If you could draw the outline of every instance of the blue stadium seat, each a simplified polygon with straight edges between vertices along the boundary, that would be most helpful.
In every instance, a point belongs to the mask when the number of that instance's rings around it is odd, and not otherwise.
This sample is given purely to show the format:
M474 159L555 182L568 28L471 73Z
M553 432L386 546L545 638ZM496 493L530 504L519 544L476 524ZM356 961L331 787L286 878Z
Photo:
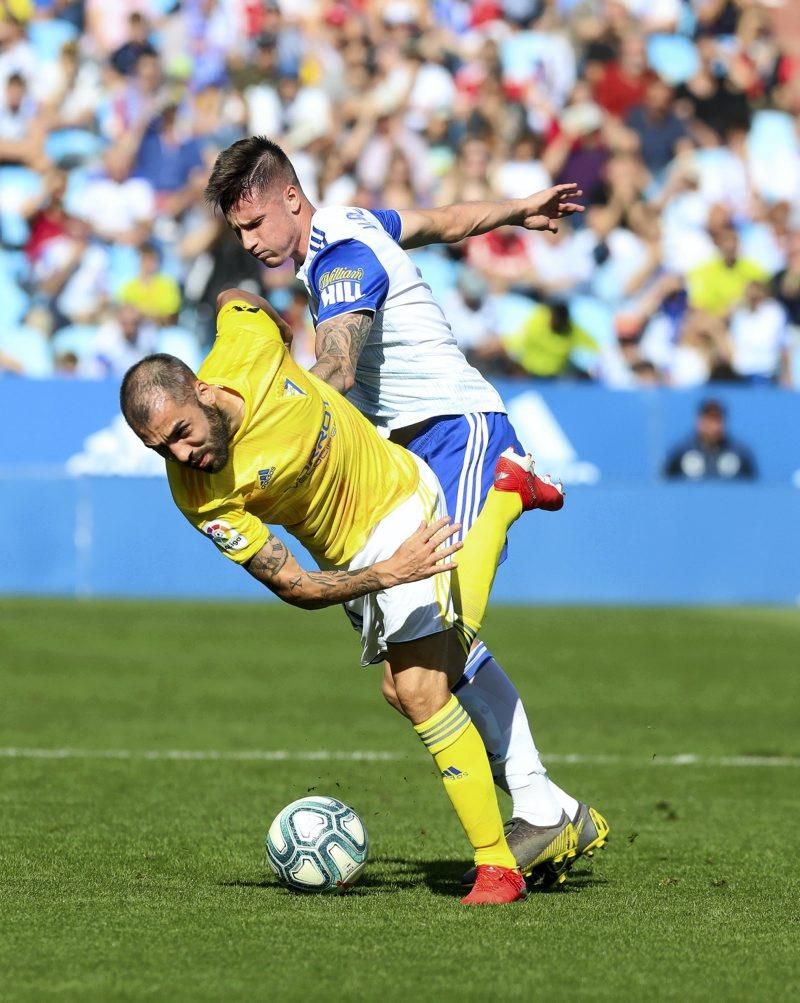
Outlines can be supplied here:
M699 56L695 45L691 39L681 35L665 34L655 34L650 36L647 42L647 56L650 67L663 79L672 85L680 84L691 78L696 73L700 63Z
M49 134L46 141L46 151L49 158L56 163L62 163L66 162L74 164L90 160L98 156L104 146L104 142L100 137L85 129L70 128L57 130Z
M156 351L170 354L179 358L196 372L202 362L203 354L200 349L197 339L192 332L185 328L177 326L163 328L159 335L156 344Z
M612 310L600 301L592 297L586 296L576 296L569 299L570 314L574 323L586 330L598 343L601 348L615 342L616 338Z
M98 330L97 326L76 324L62 328L52 337L52 349L55 357L69 352L75 354L80 362L91 362L95 356L95 348Z
M5 211L17 207L23 201L40 193L42 189L43 180L41 174L26 167L15 165L0 166L0 207Z
M15 327L21 323L30 306L30 300L28 294L18 285L13 276L0 273L0 302L2 306L2 316L0 322L0 330Z
M25 375L38 378L45 378L52 375L53 369L52 353L49 344L45 335L37 329L32 327L21 326L16 328L5 330L0 330L0 353L6 354L23 366Z
M78 31L74 24L58 19L46 19L44 20L31 20L28 25L28 37L40 60L44 62L52 62L56 60L64 44L78 38Z

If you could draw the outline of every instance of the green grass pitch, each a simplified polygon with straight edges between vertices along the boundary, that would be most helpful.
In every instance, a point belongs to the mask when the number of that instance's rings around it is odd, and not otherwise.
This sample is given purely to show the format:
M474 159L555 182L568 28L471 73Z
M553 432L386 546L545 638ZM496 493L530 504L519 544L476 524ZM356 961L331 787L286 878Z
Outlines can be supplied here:
M562 892L532 894L525 903L499 909L467 910L457 900L468 848L429 759L408 726L381 701L378 671L358 668L356 639L338 610L306 614L280 606L4 600L0 605L0 992L1 1000L552 1000L764 1000L792 997L800 961L796 831L800 792L800 731L797 714L800 613L764 610L492 609L484 636L520 687L553 778L609 815L613 841L594 863L578 865ZM264 865L263 834L279 807L310 790L339 796L360 811L371 833L372 858L361 884L345 897L298 896L277 887ZM39 758L11 750L118 750L122 758ZM317 753L387 752L385 761L301 758ZM285 750L285 761L230 758L230 753ZM784 757L784 764L732 765L725 757ZM202 759L166 759L147 752L197 751ZM666 759L695 753L694 763Z

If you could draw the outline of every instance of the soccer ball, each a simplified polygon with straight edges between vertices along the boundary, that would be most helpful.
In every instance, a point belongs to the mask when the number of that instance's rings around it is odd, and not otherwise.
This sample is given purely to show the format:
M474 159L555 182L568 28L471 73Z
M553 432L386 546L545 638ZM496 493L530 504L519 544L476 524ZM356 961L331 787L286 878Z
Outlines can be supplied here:
M335 798L320 796L299 799L286 806L276 817L270 827L266 839L267 859L272 869L282 883L296 890L307 891L344 891L359 879L366 863L368 852L368 836L362 821L354 810Z

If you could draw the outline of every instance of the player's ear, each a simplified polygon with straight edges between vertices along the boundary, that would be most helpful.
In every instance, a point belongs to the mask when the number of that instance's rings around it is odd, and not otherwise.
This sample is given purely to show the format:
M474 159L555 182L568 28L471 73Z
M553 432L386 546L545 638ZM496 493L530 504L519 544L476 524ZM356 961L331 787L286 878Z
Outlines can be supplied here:
M291 213L296 215L300 210L302 206L301 193L297 185L293 184L288 184L284 191L284 202Z
M195 393L199 402L207 406L215 403L215 396L214 387L200 380L195 380Z

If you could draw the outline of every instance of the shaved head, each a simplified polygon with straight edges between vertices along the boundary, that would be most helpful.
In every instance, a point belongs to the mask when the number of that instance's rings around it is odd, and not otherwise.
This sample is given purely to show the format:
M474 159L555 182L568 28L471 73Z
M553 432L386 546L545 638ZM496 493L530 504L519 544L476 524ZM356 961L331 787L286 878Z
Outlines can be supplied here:
M154 410L162 406L168 397L181 406L195 396L196 376L187 364L174 356L162 353L148 356L129 369L124 378L120 390L120 407L127 422L136 432L147 425Z

